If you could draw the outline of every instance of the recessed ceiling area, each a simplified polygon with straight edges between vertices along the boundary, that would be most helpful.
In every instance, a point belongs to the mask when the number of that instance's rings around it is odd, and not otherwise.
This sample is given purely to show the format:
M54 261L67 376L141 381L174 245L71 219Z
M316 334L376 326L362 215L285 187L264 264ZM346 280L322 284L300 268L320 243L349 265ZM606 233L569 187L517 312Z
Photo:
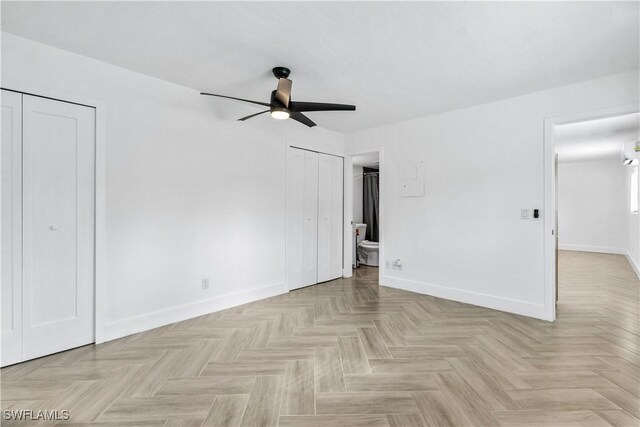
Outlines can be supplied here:
M341 132L349 132L434 114L639 68L639 4L630 2L299 2L2 2L2 30L201 91L267 101L276 84L270 70L279 64L292 68L293 100L357 104L355 113L325 112L308 115L322 127ZM259 111L254 106L214 99L210 102L230 102L230 114L239 117ZM265 116L254 120L270 120Z
M559 162L569 162L595 160L622 160L623 143L640 140L640 113L625 115L555 126L555 144Z

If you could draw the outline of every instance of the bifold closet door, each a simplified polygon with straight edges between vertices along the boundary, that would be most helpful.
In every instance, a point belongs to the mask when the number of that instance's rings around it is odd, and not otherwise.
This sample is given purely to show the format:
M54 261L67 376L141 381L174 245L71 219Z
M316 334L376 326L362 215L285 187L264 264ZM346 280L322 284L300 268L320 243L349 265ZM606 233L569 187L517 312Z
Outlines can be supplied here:
M335 279L342 276L342 253L343 223L343 158L325 154L319 154L318 225L318 282L322 282Z
M22 291L22 361L94 342L94 210L95 110L89 107L22 94L22 245L21 259Z
M289 289L296 289L317 283L317 267L318 188L318 153L293 148L289 148L287 154L286 177L287 188L286 201L287 234L286 239L286 258Z
M21 193L22 161L21 157L22 143L22 94L3 90L2 94L1 165L1 241L2 260L1 269L1 295L2 299L1 328L1 356L2 366L16 363L22 360L22 325L21 244Z

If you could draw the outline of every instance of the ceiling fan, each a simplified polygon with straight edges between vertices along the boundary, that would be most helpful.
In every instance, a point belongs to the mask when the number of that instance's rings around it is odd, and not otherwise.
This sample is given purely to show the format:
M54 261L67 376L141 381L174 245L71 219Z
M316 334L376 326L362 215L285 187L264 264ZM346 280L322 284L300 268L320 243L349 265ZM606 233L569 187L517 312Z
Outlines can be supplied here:
M291 93L292 81L288 79L290 72L288 68L280 66L272 69L273 74L278 80L277 89L271 92L271 98L269 103L238 98L222 95L202 92L201 95L205 95L231 99L268 107L270 109L238 119L238 121L243 121L260 115L269 112L274 119L283 120L290 118L304 124L309 127L313 127L317 125L302 112L331 111L355 111L356 107L352 105L328 103L308 102L295 102L291 100Z

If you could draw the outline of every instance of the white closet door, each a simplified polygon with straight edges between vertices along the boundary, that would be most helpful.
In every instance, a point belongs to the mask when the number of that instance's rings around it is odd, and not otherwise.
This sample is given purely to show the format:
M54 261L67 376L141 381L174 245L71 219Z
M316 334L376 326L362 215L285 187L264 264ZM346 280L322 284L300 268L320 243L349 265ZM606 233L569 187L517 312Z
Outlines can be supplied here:
M333 188L332 177L332 156L324 154L319 154L319 179L318 202L318 282L324 282L332 279L331 265L332 233L332 192Z
M94 342L94 177L95 113L93 108L31 96L23 95L23 349L23 360L29 359Z
M321 282L335 279L342 276L342 245L343 191L343 159L339 157L325 154L319 154L319 205L318 210L319 214L318 235L318 281Z
M1 193L1 286L2 310L1 317L1 365L4 366L22 361L22 296L21 273L21 181L22 171L21 167L22 123L22 94L2 90L1 177L2 182Z
M288 148L286 178L287 186L287 238L286 249L288 284L290 290L299 288L317 283L317 233L318 217L317 213L318 203L318 154L300 149Z
M331 194L332 200L332 205L331 252L331 279L342 277L343 265L343 185L343 175L343 158L332 156L332 190Z

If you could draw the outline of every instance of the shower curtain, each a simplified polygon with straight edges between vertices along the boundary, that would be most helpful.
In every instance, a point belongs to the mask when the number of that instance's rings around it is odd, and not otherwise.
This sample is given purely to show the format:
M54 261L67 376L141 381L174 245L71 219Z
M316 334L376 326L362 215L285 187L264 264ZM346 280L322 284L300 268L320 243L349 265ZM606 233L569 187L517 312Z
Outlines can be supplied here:
M364 183L363 200L363 219L367 226L365 238L367 240L377 242L379 241L378 214L379 204L379 189L378 174L369 173L365 172L363 179Z

